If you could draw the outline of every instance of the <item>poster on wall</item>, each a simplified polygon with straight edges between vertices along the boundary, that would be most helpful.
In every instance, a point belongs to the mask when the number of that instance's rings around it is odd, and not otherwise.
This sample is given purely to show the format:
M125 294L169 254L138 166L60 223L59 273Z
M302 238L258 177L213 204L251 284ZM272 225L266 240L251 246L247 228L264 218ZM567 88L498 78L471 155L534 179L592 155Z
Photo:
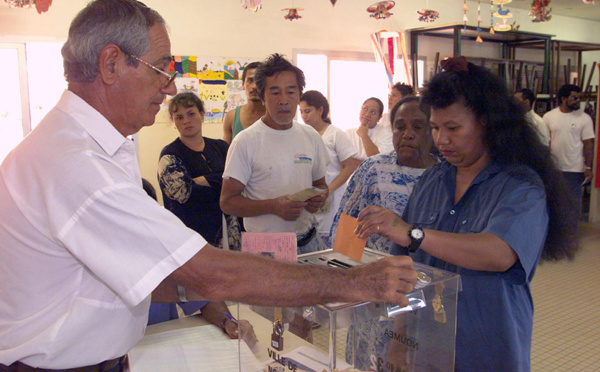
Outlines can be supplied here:
M203 80L199 87L199 95L204 104L205 112L204 123L221 123L227 108L227 84L225 80Z
M206 110L205 117L205 123L222 123L225 113L245 103L246 99L241 80L244 67L253 61L246 58L216 57L198 57L197 61L198 77L200 81L200 98L204 101Z
M177 89L177 93L192 92L198 95L203 102L205 110L205 123L221 124L227 112L246 103L246 98L241 79L244 67L254 60L243 58L221 57L173 56L169 69L171 73L176 72L177 76L175 82ZM165 99L155 121L166 123L170 122L168 111L169 96Z

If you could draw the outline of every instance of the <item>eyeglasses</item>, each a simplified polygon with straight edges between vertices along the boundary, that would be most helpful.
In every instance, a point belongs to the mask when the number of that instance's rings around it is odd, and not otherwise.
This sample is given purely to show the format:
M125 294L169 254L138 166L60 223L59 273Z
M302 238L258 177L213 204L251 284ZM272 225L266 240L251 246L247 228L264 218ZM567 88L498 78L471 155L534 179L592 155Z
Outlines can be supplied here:
M175 79L177 75L177 72L175 72L171 75L151 64L134 55L129 55L134 59L152 69L158 73L168 79L167 80L166 84L161 89L165 89L170 86L170 85Z

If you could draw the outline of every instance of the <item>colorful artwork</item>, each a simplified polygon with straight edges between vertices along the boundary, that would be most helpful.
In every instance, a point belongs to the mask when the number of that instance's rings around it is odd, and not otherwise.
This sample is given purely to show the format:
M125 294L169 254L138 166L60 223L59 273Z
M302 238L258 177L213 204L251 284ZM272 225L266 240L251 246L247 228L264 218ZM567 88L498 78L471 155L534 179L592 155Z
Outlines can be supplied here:
M228 94L227 105L228 110L245 104L247 100L246 97L245 91L242 84L242 80L234 80L230 81L227 81L227 90Z
M202 80L237 80L241 79L243 68L252 61L245 59L236 59L220 57L200 57L198 60L198 77Z
M383 30L372 34L371 35L371 40L373 47L376 60L383 63L388 78L389 86L393 86L393 77L397 68L404 68L405 74L408 80L406 83L412 85L410 78L411 77L404 38L401 32L390 32ZM396 66L395 61L400 58L403 62L403 66Z
M221 123L227 108L227 96L228 98L227 83L225 80L203 80L199 87L199 95L205 106L205 123Z
M175 71L179 74L175 81L177 93L192 92L200 97L205 107L205 123L221 123L226 112L246 103L246 98L241 79L245 67L254 60L238 58L183 56L173 56L169 71ZM170 122L168 115L168 104L170 96L161 105L161 109L157 117L156 122Z
M178 73L178 77L193 78L197 77L197 56L173 56L170 67L171 72L175 71Z
M191 92L194 93L199 96L199 80L196 78L187 78L181 77L183 78L177 78L176 77L175 82L177 89L177 93Z

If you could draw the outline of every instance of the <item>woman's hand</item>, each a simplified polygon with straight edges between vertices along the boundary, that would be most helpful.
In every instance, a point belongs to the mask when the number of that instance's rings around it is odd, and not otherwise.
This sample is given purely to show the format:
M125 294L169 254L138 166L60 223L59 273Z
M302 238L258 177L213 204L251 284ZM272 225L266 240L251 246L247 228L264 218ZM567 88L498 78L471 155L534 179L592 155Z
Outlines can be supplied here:
M379 234L389 239L402 246L407 246L411 243L408 234L410 226L391 210L375 206L368 206L359 213L358 218L358 226L355 232L361 238L367 238L373 234Z

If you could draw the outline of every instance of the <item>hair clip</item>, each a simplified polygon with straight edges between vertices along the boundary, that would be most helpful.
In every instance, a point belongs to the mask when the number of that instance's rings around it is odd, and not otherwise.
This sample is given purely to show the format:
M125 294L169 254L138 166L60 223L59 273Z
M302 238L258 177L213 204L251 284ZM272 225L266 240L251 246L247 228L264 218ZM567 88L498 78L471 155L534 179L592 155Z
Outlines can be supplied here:
M443 69L447 71L458 72L468 72L468 64L467 59L463 56L459 56L457 57L452 57L441 61L440 65Z

